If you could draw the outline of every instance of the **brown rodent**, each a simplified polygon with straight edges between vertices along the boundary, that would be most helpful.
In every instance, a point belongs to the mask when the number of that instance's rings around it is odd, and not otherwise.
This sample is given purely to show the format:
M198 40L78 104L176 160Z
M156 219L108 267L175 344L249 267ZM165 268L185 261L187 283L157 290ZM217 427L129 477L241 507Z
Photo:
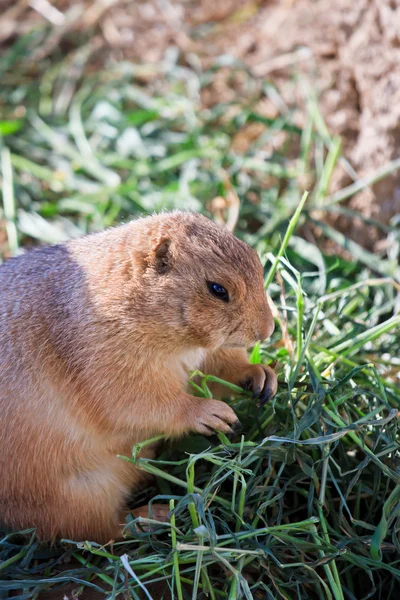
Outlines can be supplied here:
M210 435L215 429L228 433L238 420L232 409L222 401L197 398L190 394L187 383L189 370L198 369L247 387L264 400L276 393L276 376L267 366L249 365L245 348L271 335L274 325L264 290L262 266L255 252L225 229L205 217L193 213L177 212L149 217L62 244L38 249L10 260L0 267L0 417L0 522L12 529L35 527L40 540L87 539L103 542L120 537L125 503L130 492L141 481L139 470L116 455L130 455L133 444L159 434L176 437L192 431Z

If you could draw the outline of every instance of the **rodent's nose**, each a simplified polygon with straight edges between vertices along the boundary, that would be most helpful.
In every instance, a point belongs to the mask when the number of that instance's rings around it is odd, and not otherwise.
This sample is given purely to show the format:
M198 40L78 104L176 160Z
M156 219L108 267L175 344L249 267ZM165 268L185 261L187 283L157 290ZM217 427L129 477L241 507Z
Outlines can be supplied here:
M262 324L259 330L258 337L257 335L257 340L262 341L270 337L272 334L275 328L275 324L272 318L271 318L262 323Z
M266 302L260 309L259 318L258 335L257 340L263 341L271 336L275 328L275 326L272 309L273 308L272 301L268 296Z

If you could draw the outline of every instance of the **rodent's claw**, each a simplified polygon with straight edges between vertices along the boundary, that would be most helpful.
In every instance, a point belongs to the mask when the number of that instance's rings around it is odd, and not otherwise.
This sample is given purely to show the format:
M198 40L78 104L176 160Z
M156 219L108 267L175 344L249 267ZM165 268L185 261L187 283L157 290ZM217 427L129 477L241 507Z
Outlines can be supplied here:
M274 396L277 390L277 379L275 373L271 367L264 365L249 365L248 368L249 372L246 373L244 378L240 384L244 388L253 391L252 399L259 399L259 406L264 406L267 401Z
M267 378L266 377L265 384L265 385L262 391L258 396L259 404L262 407L273 397L274 393L273 386L271 385L271 381Z
M271 367L265 365L262 367L265 373L265 377L264 384L263 388L259 395L259 404L262 408L276 393L277 389L277 378L275 373Z
M244 381L240 383L240 385L244 390L248 390L247 391L252 389L253 381L251 377L249 377ZM256 395L257 394L252 395L255 397Z
M233 433L239 433L241 432L243 428L241 423L238 419L231 427Z
M231 430L232 433L227 434L228 439L231 440L241 432L243 428L241 423L238 419L237 422L232 425Z
M243 428L241 423L238 419L235 423L233 423L231 427L229 432L226 434L228 438L229 439L230 439L234 438L237 434L241 433L241 432Z

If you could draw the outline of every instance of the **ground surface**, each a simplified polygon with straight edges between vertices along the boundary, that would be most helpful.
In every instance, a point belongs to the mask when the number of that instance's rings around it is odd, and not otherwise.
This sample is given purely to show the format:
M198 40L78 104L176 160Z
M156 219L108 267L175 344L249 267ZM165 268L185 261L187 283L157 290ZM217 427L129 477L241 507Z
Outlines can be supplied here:
M133 523L126 542L103 547L67 541L53 549L37 544L33 532L28 539L6 534L0 539L0 596L22 598L81 598L228 599L396 599L400 594L399 541L400 464L399 451L399 301L398 232L394 224L380 229L384 249L374 254L368 251L377 240L376 228L365 238L366 216L352 217L353 244L343 221L331 217L347 198L352 204L366 199L362 209L377 218L374 196L382 202L396 197L389 191L375 196L358 177L368 172L376 180L376 167L395 156L395 144L358 162L369 123L371 140L381 140L388 122L395 139L397 106L389 113L383 90L374 95L359 74L356 41L370 50L374 36L384 36L396 57L396 38L388 34L396 12L386 17L387 3L338 3L322 12L325 2L261 3L79 2L58 2L59 12L51 12L44 1L6 3L0 29L4 44L0 62L1 255L3 259L33 244L57 242L162 208L188 207L234 224L236 233L258 251L264 263L266 282L276 307L276 330L271 341L252 351L251 361L276 362L280 385L276 399L261 409L246 397L231 401L244 426L243 437L192 437L170 446L156 462L140 461L140 467L156 476L152 485L132 500L137 506L151 499L171 506L171 520L146 533ZM359 39L353 19L365 22L380 13L372 38ZM311 192L295 227L284 237L306 186ZM330 257L315 237L320 232L342 252ZM361 195L353 197L353 189L344 189L355 166ZM292 51L306 40L317 59ZM386 53L372 52L364 69ZM235 63L226 54L228 49L247 64ZM337 133L342 133L345 154L340 150ZM397 186L394 176L379 185ZM394 81L397 64L386 73ZM397 94L394 82L387 89ZM337 80L337 92L329 88Z

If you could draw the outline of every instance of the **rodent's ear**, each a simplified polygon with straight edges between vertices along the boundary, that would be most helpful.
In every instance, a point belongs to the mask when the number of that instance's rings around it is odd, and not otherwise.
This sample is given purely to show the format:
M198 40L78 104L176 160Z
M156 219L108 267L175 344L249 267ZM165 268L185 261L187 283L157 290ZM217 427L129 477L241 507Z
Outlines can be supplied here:
M156 271L160 274L164 274L168 272L172 268L173 264L173 258L171 250L171 239L163 239L158 245L155 250L155 267Z

